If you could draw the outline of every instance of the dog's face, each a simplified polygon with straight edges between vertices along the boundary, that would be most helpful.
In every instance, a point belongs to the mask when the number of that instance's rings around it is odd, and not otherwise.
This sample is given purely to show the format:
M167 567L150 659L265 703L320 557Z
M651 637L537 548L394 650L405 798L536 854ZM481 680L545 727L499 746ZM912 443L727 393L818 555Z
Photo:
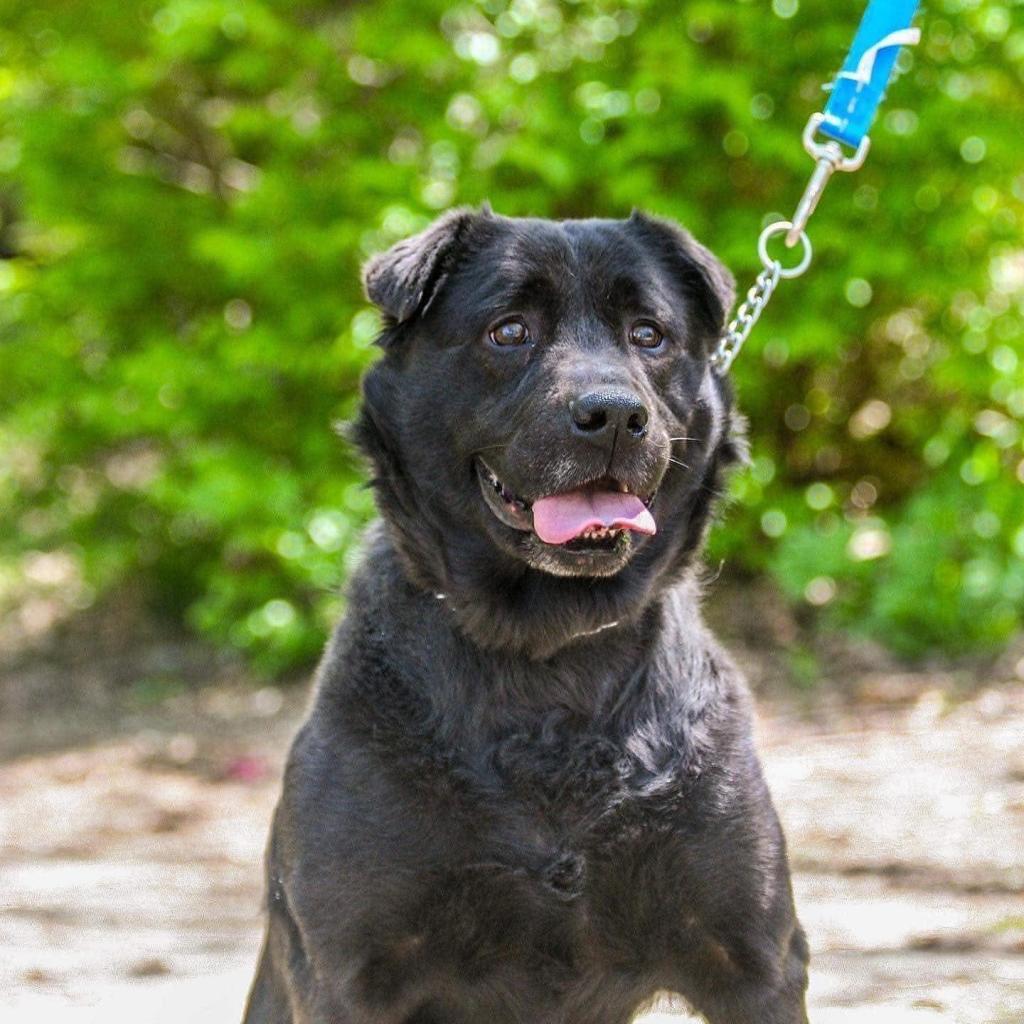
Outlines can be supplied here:
M720 457L730 455L729 397L708 362L733 295L730 275L710 253L673 225L636 214L627 221L546 221L458 211L371 261L364 275L368 294L385 314L384 357L367 376L359 438L375 462L381 507L420 576L442 591L471 575L515 576L513 566L551 577L611 580L652 583L698 544L707 512L695 516L700 488L713 490Z

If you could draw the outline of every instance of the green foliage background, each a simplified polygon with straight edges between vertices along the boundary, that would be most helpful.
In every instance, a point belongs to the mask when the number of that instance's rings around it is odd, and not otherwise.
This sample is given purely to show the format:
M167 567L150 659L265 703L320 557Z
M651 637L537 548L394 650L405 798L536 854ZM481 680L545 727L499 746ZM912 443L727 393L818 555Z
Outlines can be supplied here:
M151 600L272 672L310 659L338 608L337 589L370 506L357 464L330 429L351 414L377 322L357 286L360 261L452 205L490 200L504 214L625 216L635 204L678 219L725 257L744 286L757 270L753 243L766 220L791 211L810 169L799 134L843 56L864 5L858 0L634 0L336 3L257 0L0 3L0 601L22 610L37 591L73 610L129 579L143 582ZM768 573L825 622L872 634L905 654L993 647L1019 629L1024 598L1024 340L1024 7L1020 1L938 0L925 4L924 41L891 91L866 168L834 183L811 227L817 255L812 273L782 289L735 369L741 403L752 422L754 465L736 481L736 505L715 535L712 556L739 573Z

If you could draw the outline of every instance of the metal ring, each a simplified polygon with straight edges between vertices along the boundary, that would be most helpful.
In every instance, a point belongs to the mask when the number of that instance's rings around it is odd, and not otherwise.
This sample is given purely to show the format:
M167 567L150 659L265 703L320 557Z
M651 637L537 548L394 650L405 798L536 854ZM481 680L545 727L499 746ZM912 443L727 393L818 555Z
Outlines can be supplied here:
M803 247L803 257L797 265L791 268L784 268L778 260L774 260L769 256L767 247L769 240L777 235L787 233L794 227L790 221L780 221L769 225L761 234L758 241L758 253L764 267L768 269L778 265L780 277L786 279L796 278L804 273L810 265L813 254L812 246L809 238L806 233L802 231L799 236Z

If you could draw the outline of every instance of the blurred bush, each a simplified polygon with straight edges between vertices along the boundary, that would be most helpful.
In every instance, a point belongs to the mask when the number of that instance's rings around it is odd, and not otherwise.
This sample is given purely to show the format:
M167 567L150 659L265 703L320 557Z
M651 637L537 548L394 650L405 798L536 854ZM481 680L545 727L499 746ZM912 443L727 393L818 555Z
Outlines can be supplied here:
M864 4L850 0L584 2L391 0L379 4L220 0L0 2L0 599L11 604L33 586L67 609L84 606L128 576L144 581L155 602L272 672L308 661L337 610L337 589L370 506L360 468L330 428L351 415L377 322L358 290L359 262L451 205L490 199L501 213L557 216L624 215L636 204L679 219L725 257L743 285L755 272L754 240L766 219L790 212L811 168L798 136L844 54ZM861 630L908 654L993 647L1020 627L1024 594L1023 315L1024 303L1024 25L1021 1L935 0L874 132L875 150L863 171L836 181L811 227L817 255L812 273L781 291L735 370L741 402L752 420L753 466L735 482L736 506L714 537L713 556L740 573L768 573L823 622Z

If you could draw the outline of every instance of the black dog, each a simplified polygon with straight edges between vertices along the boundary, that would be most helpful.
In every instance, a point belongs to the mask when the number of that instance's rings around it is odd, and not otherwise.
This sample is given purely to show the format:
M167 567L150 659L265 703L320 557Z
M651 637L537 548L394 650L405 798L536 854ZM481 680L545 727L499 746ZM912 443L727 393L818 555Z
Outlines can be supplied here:
M371 532L366 559L351 584L349 610L323 658L314 706L292 749L268 853L268 931L245 1018L255 1024L623 1024L662 990L679 994L715 1024L804 1023L807 949L793 906L784 842L752 744L746 686L701 623L695 561L725 469L738 457L728 386L708 363L733 295L730 275L708 251L672 224L635 214L627 221L550 221L500 218L487 210L455 212L370 262L365 275L367 294L384 312L383 357L367 375L356 439L372 461L382 523Z

